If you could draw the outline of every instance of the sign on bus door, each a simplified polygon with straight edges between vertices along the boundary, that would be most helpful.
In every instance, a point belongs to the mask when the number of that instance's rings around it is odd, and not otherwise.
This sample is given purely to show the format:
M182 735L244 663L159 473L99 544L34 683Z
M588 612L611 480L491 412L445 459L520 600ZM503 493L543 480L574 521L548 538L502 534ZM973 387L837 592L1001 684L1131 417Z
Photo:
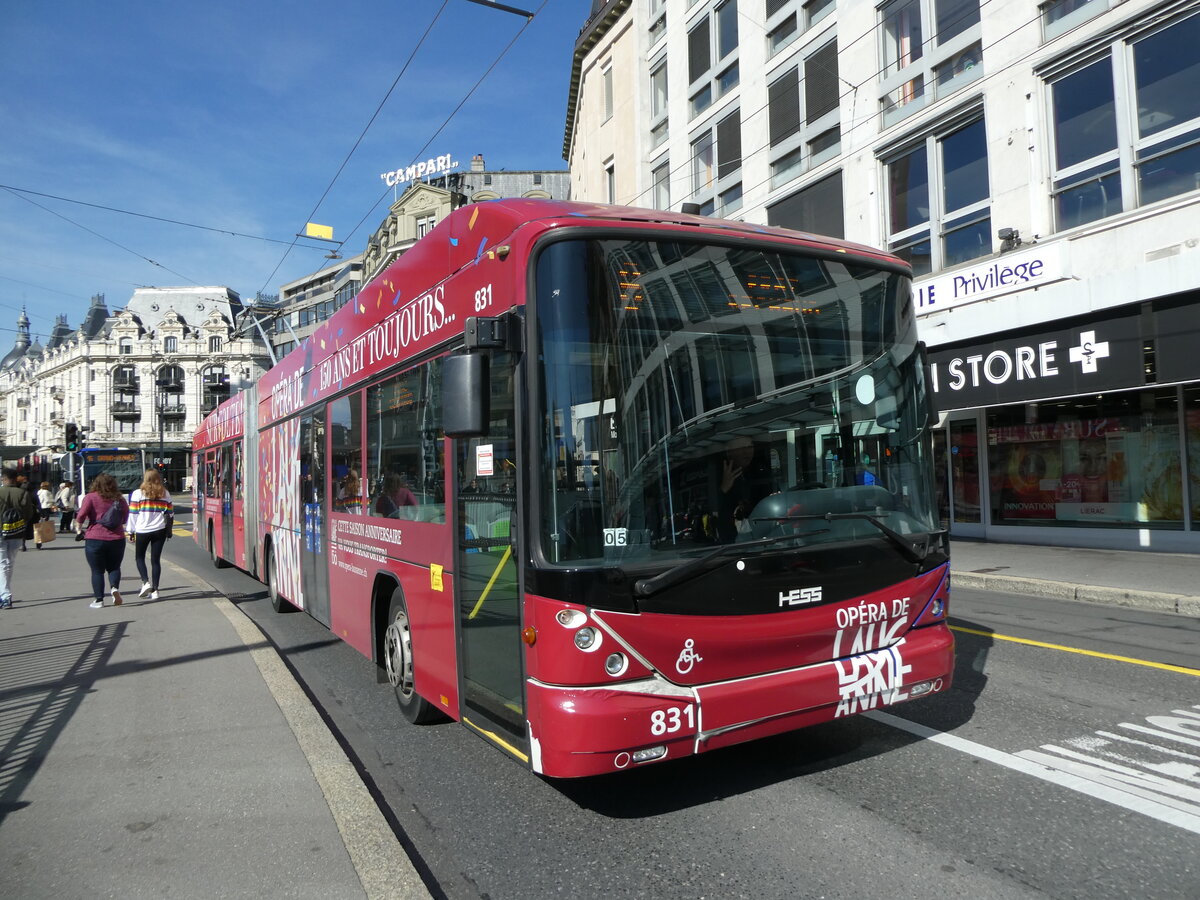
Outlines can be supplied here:
M486 438L456 441L456 579L463 720L477 729L496 735L524 750L526 741L522 662L520 561L518 527L513 354L497 352L491 360L491 420Z

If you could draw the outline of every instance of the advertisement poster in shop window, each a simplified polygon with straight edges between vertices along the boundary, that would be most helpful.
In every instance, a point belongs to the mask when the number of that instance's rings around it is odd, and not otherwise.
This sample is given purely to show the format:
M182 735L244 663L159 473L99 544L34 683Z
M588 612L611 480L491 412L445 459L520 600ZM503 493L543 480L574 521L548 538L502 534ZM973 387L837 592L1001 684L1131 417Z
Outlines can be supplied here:
M996 522L1039 524L1102 525L1153 524L1182 527L1182 478L1178 429L1171 414L1149 418L1132 416L1058 421L1054 423L994 427L988 430L994 513Z

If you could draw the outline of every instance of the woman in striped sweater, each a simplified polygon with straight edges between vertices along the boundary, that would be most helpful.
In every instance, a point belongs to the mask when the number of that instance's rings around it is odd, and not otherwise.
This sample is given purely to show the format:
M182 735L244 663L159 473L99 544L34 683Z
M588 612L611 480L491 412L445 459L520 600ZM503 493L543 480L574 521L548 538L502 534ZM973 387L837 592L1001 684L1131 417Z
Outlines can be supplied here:
M142 581L139 597L154 600L159 599L158 591L161 572L161 556L164 544L169 536L168 514L173 513L172 499L164 484L160 473L155 469L148 469L139 488L132 493L130 504L130 512L127 529L130 542L135 544L137 568ZM151 567L148 575L145 556L148 547L151 551Z

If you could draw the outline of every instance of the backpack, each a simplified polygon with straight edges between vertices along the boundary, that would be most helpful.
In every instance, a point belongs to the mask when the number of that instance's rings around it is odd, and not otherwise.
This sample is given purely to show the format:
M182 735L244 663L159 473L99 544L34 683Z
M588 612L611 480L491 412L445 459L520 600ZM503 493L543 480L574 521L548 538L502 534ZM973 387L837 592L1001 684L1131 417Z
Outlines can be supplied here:
M122 514L124 505L124 499L119 497L114 501L97 522L95 523L111 531L118 531L121 529L123 522Z
M12 505L11 501L6 501L3 509L0 513L0 536L4 539L25 539L26 525L25 519L19 506Z

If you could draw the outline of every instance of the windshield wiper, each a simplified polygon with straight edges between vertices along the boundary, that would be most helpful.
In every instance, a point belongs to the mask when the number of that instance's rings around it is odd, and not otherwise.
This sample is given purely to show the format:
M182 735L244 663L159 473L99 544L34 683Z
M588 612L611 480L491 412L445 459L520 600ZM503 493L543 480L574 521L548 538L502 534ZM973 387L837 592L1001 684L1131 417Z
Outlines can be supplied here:
M793 515L760 519L752 519L751 521L768 521L778 523L793 521L816 520L862 519L875 526L901 553L909 562L920 563L927 557L930 548L932 533L921 533L913 540L897 532L885 524L877 517L865 512L850 512L840 513L828 512L821 514Z
M696 572L707 569L712 563L725 557L742 555L749 550L784 542L802 539L814 534L822 533L830 529L821 529L802 533L773 536L755 540L723 545L713 551L695 559L684 562L652 577L639 579L634 583L635 595L646 597L686 580Z

